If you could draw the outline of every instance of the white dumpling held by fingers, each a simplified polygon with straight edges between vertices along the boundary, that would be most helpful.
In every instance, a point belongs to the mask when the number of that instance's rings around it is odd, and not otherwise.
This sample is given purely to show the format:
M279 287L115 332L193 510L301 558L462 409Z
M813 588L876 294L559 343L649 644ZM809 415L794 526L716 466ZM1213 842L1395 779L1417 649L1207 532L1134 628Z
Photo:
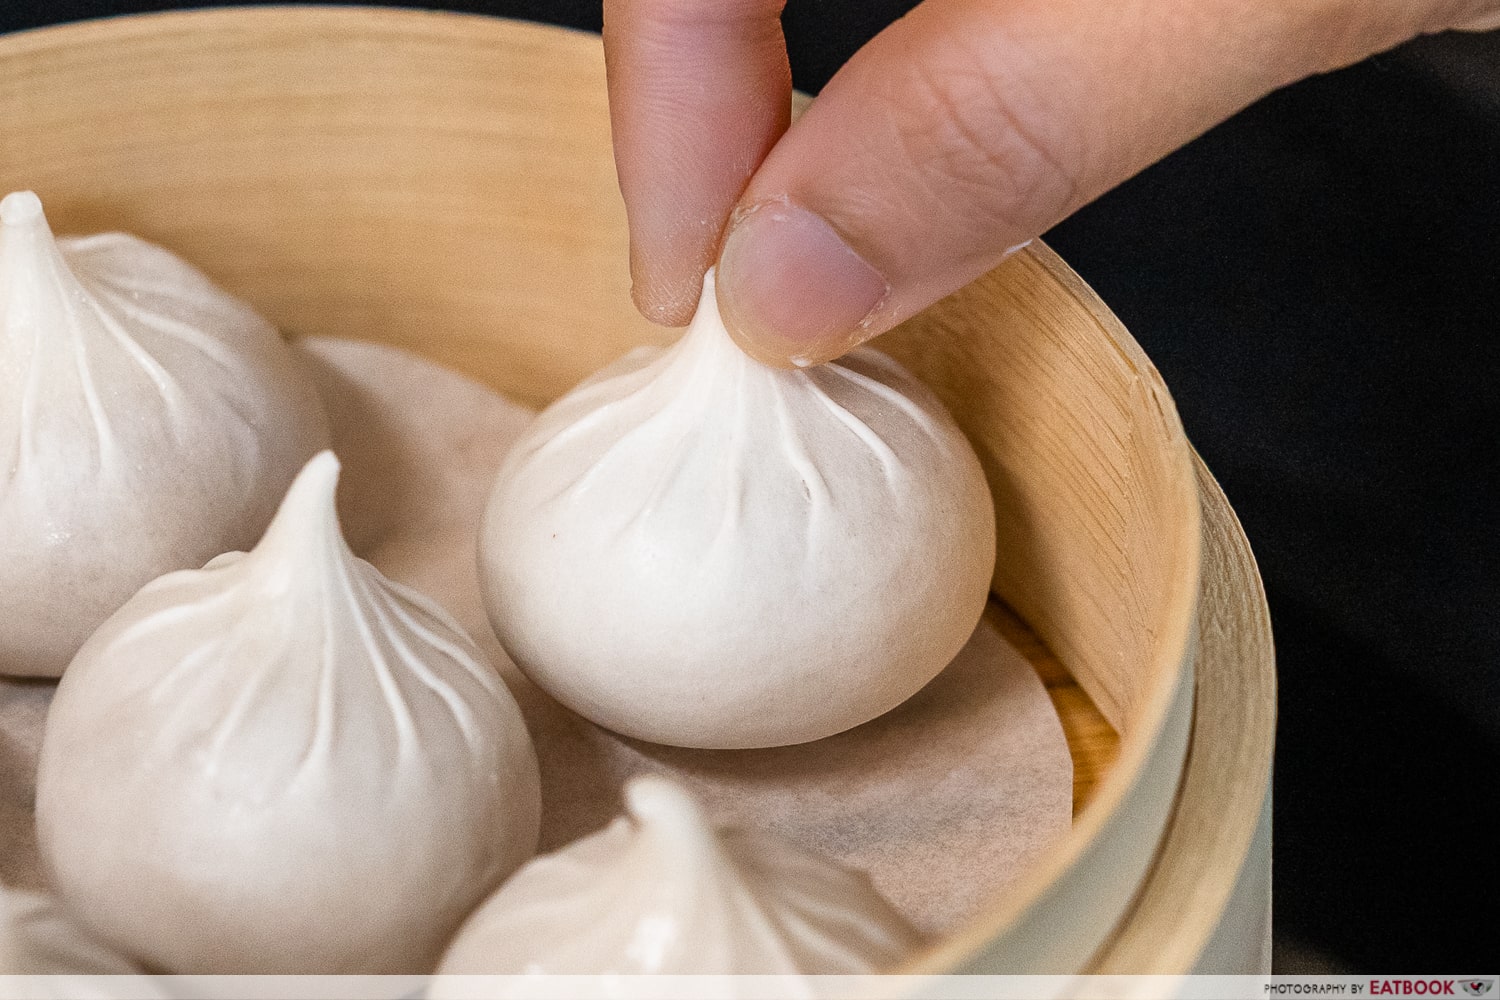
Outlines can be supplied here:
M520 711L499 675L446 612L419 593L394 583L348 551L333 508L339 463L326 451L308 463L254 551L222 555L200 570L168 574L145 587L91 636L64 676L49 710L37 778L37 831L43 863L64 902L99 937L155 969L192 974L420 974L431 970L449 936L480 899L536 850L540 809L539 766Z
M549 406L510 452L497 477L480 539L481 573L489 615L506 649L529 676L562 703L609 729L644 740L691 747L742 748L797 744L841 732L891 710L936 676L967 641L983 610L995 559L995 515L983 471L969 442L932 392L887 356L867 347L821 367L783 371L755 361L735 346L718 315L711 271L696 316L680 342L661 353L642 348Z
M90 633L139 588L164 572L195 567L223 551L248 548L263 531L296 471L329 439L326 418L316 392L273 326L166 250L120 232L55 240L36 194L18 191L0 201L0 609L0 674L58 676Z

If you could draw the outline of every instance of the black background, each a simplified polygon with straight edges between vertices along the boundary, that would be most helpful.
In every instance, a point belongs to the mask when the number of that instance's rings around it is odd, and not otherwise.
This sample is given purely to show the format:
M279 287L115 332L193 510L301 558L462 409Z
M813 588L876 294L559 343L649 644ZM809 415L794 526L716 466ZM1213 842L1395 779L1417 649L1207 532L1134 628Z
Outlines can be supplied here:
M1191 437L1239 512L1263 570L1277 636L1280 687L1274 831L1277 970L1471 974L1493 966L1500 954L1494 874L1500 734L1500 459L1500 34L1437 36L1274 94L1075 215L1046 237L1115 310L1163 371ZM796 84L815 93L854 49L913 4L896 0L790 0L785 22ZM88 17L207 4L0 0L0 31ZM496 0L420 5L521 17L598 30L598 0Z

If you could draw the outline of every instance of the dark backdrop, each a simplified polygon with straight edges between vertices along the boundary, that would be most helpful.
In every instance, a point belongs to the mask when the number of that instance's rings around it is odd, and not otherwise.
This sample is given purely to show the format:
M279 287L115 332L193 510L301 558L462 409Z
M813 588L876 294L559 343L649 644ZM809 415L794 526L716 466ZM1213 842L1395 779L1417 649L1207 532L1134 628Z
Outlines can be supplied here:
M1275 914L1279 971L1474 973L1500 955L1493 877L1481 873L1497 854L1497 749L1500 745L1500 537L1496 527L1500 384L1500 35L1435 37L1272 95L1074 216L1046 237L1116 311L1163 371L1192 438L1236 506L1261 563L1277 635L1280 678L1275 817ZM796 84L815 92L859 45L912 5L900 0L791 0L785 18ZM203 5L96 0L2 0L0 31L92 16ZM524 17L598 30L598 0L463 0L430 6Z

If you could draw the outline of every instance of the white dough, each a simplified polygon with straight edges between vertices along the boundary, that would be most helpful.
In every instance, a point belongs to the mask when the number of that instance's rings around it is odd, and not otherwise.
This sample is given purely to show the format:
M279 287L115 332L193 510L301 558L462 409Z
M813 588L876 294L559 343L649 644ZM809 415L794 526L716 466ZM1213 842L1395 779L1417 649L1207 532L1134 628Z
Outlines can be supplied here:
M127 960L90 939L59 908L55 900L42 893L0 889L0 973L16 975L48 975L66 973L98 975L131 975L141 971Z
M711 271L696 316L680 342L664 352L636 351L551 405L515 446L498 474L482 531L480 559L487 606L498 636L522 670L560 702L611 730L650 741L691 747L742 748L796 744L841 732L891 710L936 676L966 643L985 605L995 554L994 514L986 480L970 444L933 394L887 356L867 348L817 368L781 371L753 361L732 342L718 315Z
M36 195L20 191L0 201L0 609L0 674L58 676L89 634L141 586L167 571L199 566L220 552L246 548L260 536L301 464L327 443L326 417L310 383L273 326L166 250L120 233L54 241Z
M473 914L445 954L428 996L440 1000L472 994L473 984L447 976L510 976L485 984L484 995L527 997L550 993L546 983L527 978L535 974L597 977L564 982L569 997L633 996L629 975L865 975L891 969L921 943L918 936L877 893L865 876L754 830L712 828L690 795L664 777L635 777L624 789L628 816L552 855L532 860ZM648 996L655 987L647 981L639 989ZM733 995L736 982L720 983Z
M0 890L0 1000L42 1000L48 998L75 1000L142 998L156 998L166 995L132 963L86 936L73 920L61 911L54 899L38 893Z
M424 596L392 582L348 551L333 508L339 463L328 451L307 463L260 544L251 553L226 553L198 571L172 573L144 587L87 642L62 680L50 709L38 767L37 835L44 867L65 902L102 938L156 969L195 974L425 973L468 911L537 848L540 802L537 761L519 709L494 669L446 612Z

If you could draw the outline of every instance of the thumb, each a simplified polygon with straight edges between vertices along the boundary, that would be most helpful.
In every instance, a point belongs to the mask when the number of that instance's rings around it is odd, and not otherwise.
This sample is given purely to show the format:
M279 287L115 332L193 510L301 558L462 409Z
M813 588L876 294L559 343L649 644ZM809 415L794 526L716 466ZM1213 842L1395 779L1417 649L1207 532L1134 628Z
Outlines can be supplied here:
M1015 247L1271 89L1318 71L1345 65L1427 30L1482 17L1487 4L1472 0L929 0L857 52L768 155L740 199L720 252L717 295L725 320L743 348L771 364L813 364L838 356L983 274Z

